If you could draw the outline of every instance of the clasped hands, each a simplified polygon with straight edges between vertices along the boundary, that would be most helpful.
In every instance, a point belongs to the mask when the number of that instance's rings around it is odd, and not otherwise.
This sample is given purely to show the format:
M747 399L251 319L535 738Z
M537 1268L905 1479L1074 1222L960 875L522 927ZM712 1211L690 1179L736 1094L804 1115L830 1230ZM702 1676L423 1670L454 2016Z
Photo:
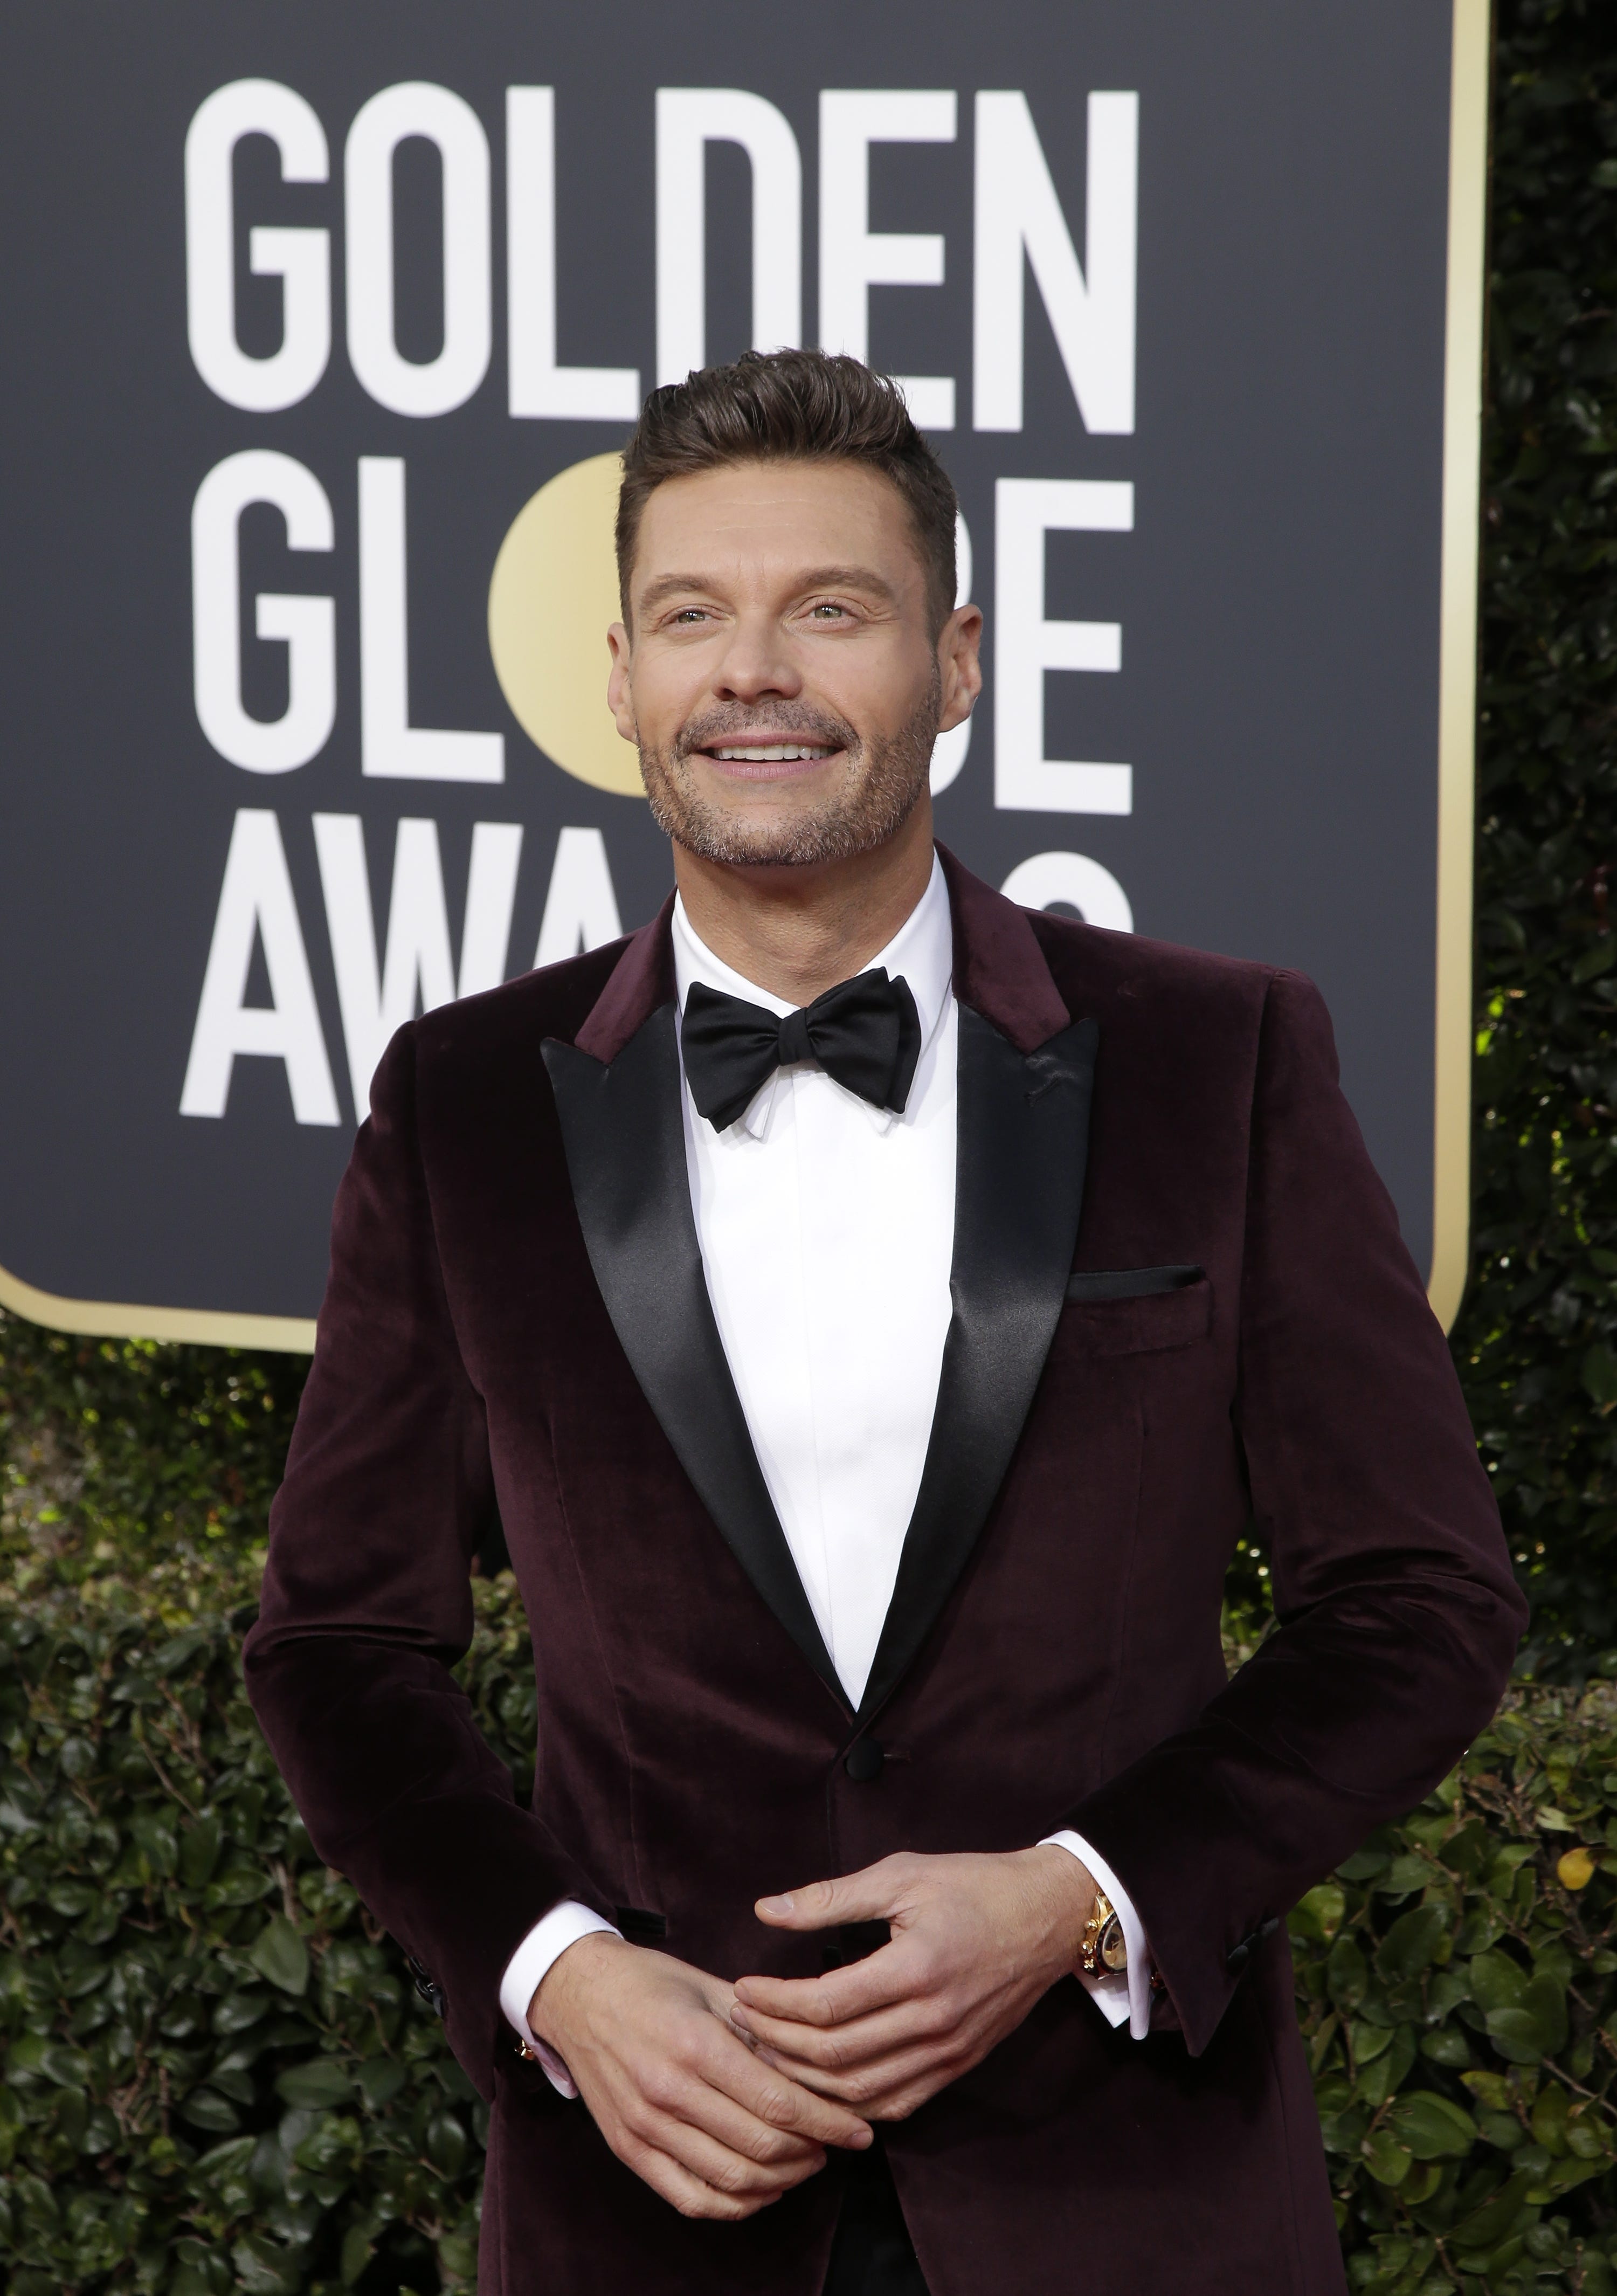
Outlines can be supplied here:
M552 1964L529 2006L532 2031L563 2059L612 2152L683 2215L739 2221L821 2169L829 2146L861 2151L872 2142L871 2122L901 2120L985 2056L1075 1963L1096 1886L1082 1863L1057 1845L1001 1855L893 1856L859 1873L757 1901L757 1917L773 1929L806 1931L883 1919L890 1924L891 1941L864 1960L811 1980L745 1977L733 1985L666 1956L599 1932L576 1941Z

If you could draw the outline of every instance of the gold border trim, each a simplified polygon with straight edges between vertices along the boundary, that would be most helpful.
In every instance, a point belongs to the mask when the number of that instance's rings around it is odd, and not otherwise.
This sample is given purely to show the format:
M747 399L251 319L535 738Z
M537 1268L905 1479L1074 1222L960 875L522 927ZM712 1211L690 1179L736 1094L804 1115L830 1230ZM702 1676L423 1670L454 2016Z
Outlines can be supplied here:
M314 1346L316 1325L314 1319L137 1306L77 1300L39 1290L0 1267L0 1305L33 1323L68 1332L101 1337L136 1338L311 1355Z
M1433 1247L1428 1297L1446 1331L1458 1316L1468 1274L1473 1044L1473 934L1480 504L1491 0L1454 0L1451 53L1440 615ZM303 1353L313 1352L314 1320L78 1300L47 1293L0 1268L0 1304L35 1323L71 1332Z
M1473 1049L1473 931L1475 815L1475 753L1490 34L1490 0L1454 0L1451 62L1441 573L1433 1234L1428 1297L1446 1331L1457 1318L1468 1275Z

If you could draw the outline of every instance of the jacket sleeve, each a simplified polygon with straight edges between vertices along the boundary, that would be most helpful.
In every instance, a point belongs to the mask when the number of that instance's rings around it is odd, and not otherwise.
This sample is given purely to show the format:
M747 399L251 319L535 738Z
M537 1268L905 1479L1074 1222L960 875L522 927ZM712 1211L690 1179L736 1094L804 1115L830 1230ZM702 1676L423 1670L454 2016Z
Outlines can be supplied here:
M494 1501L483 1406L461 1360L442 1280L414 1119L414 1029L395 1037L373 1082L371 1119L362 1128L335 1206L331 1270L312 1366L272 1523L260 1615L245 1644L245 1673L254 1709L320 1857L347 1877L434 1985L454 2053L483 2095L492 2095L496 2049L513 2046L498 2007L502 1975L514 1948L547 1908L569 1897L605 1913L605 1902L535 1816L517 1806L510 1774L486 1743L452 1670L471 1641L470 1554Z
M1410 1809L1439 1782L1496 1708L1526 1615L1448 1349L1339 1086L1331 1026L1317 990L1298 974L1274 978L1263 1015L1254 1078L1235 1417L1247 1463L1254 1520L1270 1562L1278 1626L1193 1726L1145 1753L1064 1821L1095 1844L1128 1886L1192 2054L1205 2048L1248 1960L1280 1916L1379 1824Z

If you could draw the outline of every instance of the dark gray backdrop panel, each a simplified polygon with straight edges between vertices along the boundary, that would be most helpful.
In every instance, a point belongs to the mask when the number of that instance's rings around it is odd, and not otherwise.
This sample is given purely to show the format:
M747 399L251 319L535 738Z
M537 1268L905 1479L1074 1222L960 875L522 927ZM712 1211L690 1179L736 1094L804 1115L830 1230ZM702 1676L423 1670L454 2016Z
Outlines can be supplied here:
M503 342L503 88L557 88L560 357L653 372L653 97L657 86L731 86L764 94L792 120L804 160L804 334L814 340L816 103L821 86L955 86L960 141L876 153L871 227L946 234L946 285L872 291L871 358L896 372L953 373L962 425L940 438L976 542L976 594L992 612L995 478L1126 478L1137 489L1133 535L1050 538L1048 613L1122 622L1123 674L1049 678L1048 754L1131 760L1136 808L1127 819L994 810L992 669L965 774L938 801L939 833L992 882L1049 847L1093 855L1127 888L1139 931L1305 969L1333 1004L1349 1089L1422 1266L1430 1250L1439 543L1450 18L1440 0L1245 0L1215 11L1182 0L974 6L929 0L792 12L713 0L689 10L349 3L15 0L0 38L4 455L6 751L0 796L0 1267L65 1296L306 1317L319 1303L329 1207L352 1132L294 1125L281 1063L241 1058L223 1122L176 1113L233 816L241 805L279 812L345 1118L348 1091L309 818L323 808L363 814L380 923L399 816L438 820L456 944L474 820L527 824L511 967L532 953L558 828L601 828L625 926L649 915L671 880L643 804L586 788L542 758L508 714L491 668L483 624L491 563L512 515L547 476L619 440L621 426L511 419ZM1025 88L1081 255L1087 94L1140 91L1139 407L1133 436L1087 436L1031 281L1025 430L977 435L970 423L972 92ZM494 152L495 343L487 379L458 412L413 422L374 405L349 372L341 326L341 144L361 102L403 78L442 82L478 111ZM289 554L267 511L244 521L243 587L335 592L339 621L339 720L319 758L273 780L233 768L199 731L191 698L189 510L208 470L245 446L280 447L322 479L338 519L331 558ZM261 416L221 403L186 351L182 155L188 121L212 88L248 74L283 80L314 105L332 149L329 184L282 186L260 142L237 160L241 340L262 353L278 340L278 290L245 272L249 222L329 225L337 306L330 370L301 406ZM354 473L360 455L402 455L408 468L414 721L505 731L503 789L362 782L359 770ZM744 162L721 151L709 159L709 356L745 344L749 263ZM436 192L431 168L407 152L399 182L401 344L420 357L436 347ZM282 652L248 629L249 705L273 715L285 697Z

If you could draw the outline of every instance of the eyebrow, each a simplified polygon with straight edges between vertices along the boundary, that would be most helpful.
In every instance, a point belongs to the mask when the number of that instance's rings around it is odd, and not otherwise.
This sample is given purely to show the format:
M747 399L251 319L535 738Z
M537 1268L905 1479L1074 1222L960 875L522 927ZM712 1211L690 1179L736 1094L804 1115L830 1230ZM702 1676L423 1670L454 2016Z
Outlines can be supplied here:
M812 570L796 585L799 593L835 587L854 588L875 594L889 603L897 603L898 594L894 586L872 569L853 565L832 565ZM673 595L711 590L715 586L711 578L701 575L675 573L666 575L650 583L637 602L641 611L649 611Z

